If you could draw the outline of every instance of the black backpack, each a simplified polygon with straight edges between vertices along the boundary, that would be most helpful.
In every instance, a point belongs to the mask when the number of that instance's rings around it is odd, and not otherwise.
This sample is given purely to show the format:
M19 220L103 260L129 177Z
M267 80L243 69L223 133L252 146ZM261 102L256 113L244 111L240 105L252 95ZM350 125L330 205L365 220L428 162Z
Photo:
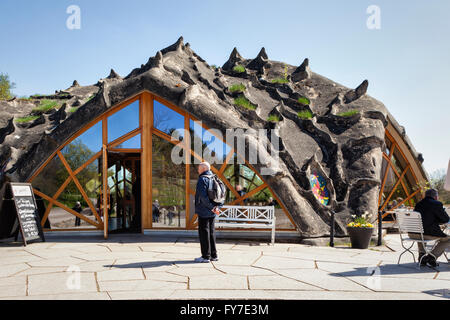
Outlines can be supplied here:
M225 201L226 195L226 187L224 183L215 175L214 174L212 175L206 175L209 179L208 191L208 195L211 202L218 205L223 205Z

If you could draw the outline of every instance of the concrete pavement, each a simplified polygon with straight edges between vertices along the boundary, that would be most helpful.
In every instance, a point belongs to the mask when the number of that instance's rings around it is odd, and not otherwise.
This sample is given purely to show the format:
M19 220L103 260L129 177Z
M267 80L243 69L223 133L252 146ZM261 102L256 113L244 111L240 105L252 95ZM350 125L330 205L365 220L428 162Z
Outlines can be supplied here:
M412 261L412 255L403 254L401 264L397 265L400 247L399 235L389 234L384 238L385 245L364 250L354 249L344 246L335 248L310 246L292 243L276 243L274 247L266 243L252 241L218 240L219 261L208 263L194 263L193 259L200 255L198 239L192 238L174 238L143 235L113 235L106 241L98 236L49 236L46 243L32 243L25 247L4 242L0 244L0 299L204 299L406 299L450 299L450 268L444 257L440 257L440 266L436 270L426 267L419 268Z

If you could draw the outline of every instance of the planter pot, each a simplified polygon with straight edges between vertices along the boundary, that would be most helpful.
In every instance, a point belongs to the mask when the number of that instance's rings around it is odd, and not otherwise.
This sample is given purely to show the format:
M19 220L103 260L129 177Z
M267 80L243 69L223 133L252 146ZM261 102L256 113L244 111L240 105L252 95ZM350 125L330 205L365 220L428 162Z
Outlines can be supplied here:
M374 228L352 227L347 227L347 230L350 237L352 248L365 249L367 249L369 245L371 237L373 233Z

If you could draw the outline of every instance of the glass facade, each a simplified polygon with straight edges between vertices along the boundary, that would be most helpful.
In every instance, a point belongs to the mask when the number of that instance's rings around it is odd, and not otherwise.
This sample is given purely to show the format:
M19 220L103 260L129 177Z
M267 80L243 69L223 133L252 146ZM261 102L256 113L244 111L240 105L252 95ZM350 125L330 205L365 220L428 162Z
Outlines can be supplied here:
M386 149L383 153L381 179L382 183L379 196L379 210L384 211L383 218L386 220L392 220L392 210L393 210L401 206L414 207L420 196L420 188L416 177L412 171L411 166L406 157L405 157L398 144L391 135L386 132Z
M226 185L228 189L226 204L257 205L275 204L278 230L296 230L287 212L260 175L246 163L237 163L238 155L215 134L214 130L210 130L186 112L147 93L143 93L105 113L60 147L47 163L38 170L30 181L35 189L37 196L42 198L45 204L42 223L44 230L103 229L107 232L139 232L143 229L195 229L197 225L194 203L196 185L198 177L196 164L205 161L212 163L212 170ZM191 161L178 163L172 160L174 152L180 157ZM150 116L153 121L145 122L142 115ZM190 132L190 139L186 139L185 132ZM151 155L143 161L146 152ZM195 142L200 144L200 149L196 148Z

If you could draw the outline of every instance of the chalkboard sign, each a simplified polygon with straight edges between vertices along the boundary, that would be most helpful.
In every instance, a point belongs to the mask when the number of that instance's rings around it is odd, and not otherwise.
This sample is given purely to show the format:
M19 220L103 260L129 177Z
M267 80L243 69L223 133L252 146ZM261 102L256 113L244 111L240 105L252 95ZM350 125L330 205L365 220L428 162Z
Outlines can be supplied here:
M27 241L39 240L45 241L44 235L40 223L40 219L36 202L34 196L31 184L27 183L9 183L10 193L14 202L15 206L14 206L20 231L25 245L27 244ZM1 214L11 214L9 209L8 212L4 212Z

